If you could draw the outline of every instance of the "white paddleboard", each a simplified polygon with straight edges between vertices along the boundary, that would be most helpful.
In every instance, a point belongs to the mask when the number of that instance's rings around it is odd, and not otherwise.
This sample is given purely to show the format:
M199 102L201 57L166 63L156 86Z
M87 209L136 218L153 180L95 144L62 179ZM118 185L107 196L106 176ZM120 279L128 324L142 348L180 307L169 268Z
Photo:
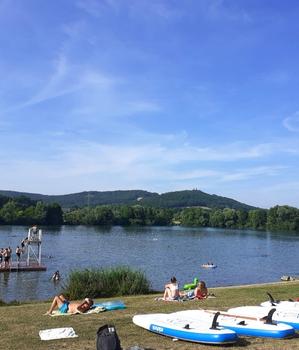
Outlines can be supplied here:
M259 337L276 338L280 339L285 338L292 337L295 332L293 327L286 324L281 323L277 324L268 324L261 320L257 320L255 317L251 317L239 316L231 313L221 312L217 320L219 326L233 330L239 335ZM211 319L216 311L210 310L189 310L190 317L197 319Z
M233 343L237 341L237 336L234 331L218 327L214 329L211 329L213 318L201 320L200 318L192 318L192 311L191 314L187 311L168 314L158 314L136 315L133 318L133 323L150 331L156 333L173 338L193 342L211 344L220 344Z
M252 306L244 306L228 309L228 313L241 316L256 317L260 319L265 319L271 310L276 309L272 316L273 321L278 322L285 323L291 325L294 329L299 330L299 310L293 309L281 309L271 306L272 307Z
M268 292L267 293L268 295L270 300L268 301L262 302L260 305L264 307L274 307L278 309L287 309L298 310L299 312L299 301L283 300L284 301L276 300L274 299L272 295Z

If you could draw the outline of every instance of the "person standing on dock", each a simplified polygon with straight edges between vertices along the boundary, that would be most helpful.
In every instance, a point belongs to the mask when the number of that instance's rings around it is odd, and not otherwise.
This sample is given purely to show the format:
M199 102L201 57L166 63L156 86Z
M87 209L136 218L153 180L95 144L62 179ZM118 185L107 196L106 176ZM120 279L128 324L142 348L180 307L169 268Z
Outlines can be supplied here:
M18 262L19 264L21 255L22 251L22 250L18 245L16 249L17 262Z
M9 248L5 248L4 253L4 268L9 268L10 264L11 253L10 248L9 246Z
M2 267L2 265L4 257L4 250L2 247L0 250L0 267Z

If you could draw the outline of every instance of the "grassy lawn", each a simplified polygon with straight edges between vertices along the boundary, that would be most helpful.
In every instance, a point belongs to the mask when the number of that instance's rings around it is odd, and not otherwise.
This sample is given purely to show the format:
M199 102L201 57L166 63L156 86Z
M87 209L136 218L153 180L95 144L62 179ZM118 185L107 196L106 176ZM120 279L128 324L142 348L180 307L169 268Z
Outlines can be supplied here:
M200 301L188 301L180 303L172 302L154 301L154 295L118 298L125 302L127 309L103 312L99 314L52 317L43 315L49 307L50 302L40 302L28 303L17 306L4 306L0 308L0 326L1 336L0 349L8 350L22 348L22 350L64 349L73 350L95 349L96 330L105 323L111 323L115 325L124 349L134 345L138 345L148 350L173 349L185 350L190 349L229 349L288 350L299 349L299 334L295 338L284 340L276 340L257 338L243 337L234 345L219 346L205 345L178 341L174 342L169 338L154 334L134 325L131 318L136 314L149 313L172 312L189 309L204 308L224 310L230 307L245 305L257 305L261 302L267 300L266 292L270 292L275 298L281 300L290 298L299 297L299 282L285 282L274 284L238 287L216 288L209 290L215 294L217 298ZM58 327L73 327L79 337L72 339L45 341L41 341L38 334L39 330Z

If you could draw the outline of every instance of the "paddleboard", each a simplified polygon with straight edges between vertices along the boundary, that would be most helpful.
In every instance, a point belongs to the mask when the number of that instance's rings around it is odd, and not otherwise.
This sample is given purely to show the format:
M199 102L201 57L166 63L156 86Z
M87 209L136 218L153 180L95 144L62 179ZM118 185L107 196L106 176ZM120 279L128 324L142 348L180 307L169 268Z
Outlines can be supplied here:
M220 327L212 327L213 323L213 320L202 320L199 318L190 318L191 314L187 311L179 312L168 314L157 314L135 315L133 318L133 323L152 332L173 338L192 342L210 344L222 344L233 343L237 341L237 336L234 331Z
M295 301L281 301L277 300L275 301L270 301L262 302L260 305L263 307L274 307L282 309L289 309L298 310L299 313L299 302Z
M287 309L298 310L299 312L299 301L285 300L281 301L279 300L275 300L272 295L268 292L266 294L268 295L270 300L268 301L262 302L260 305L264 307L275 307L278 309Z
M233 315L229 313L221 312L217 320L219 326L235 331L238 335L258 337L273 338L279 338L279 339L291 337L293 336L295 332L294 328L286 324L281 323L277 324L268 324L263 321L256 320L255 318L249 318L242 316ZM216 311L212 310L189 310L190 317L194 318L207 319L211 319Z
M273 306L269 307L255 306L243 306L241 307L232 308L227 311L228 313L241 316L256 317L259 319L265 319L271 310L273 310ZM273 321L287 324L291 326L298 331L299 327L299 310L283 309L279 309L275 308L274 307L275 311L272 316Z

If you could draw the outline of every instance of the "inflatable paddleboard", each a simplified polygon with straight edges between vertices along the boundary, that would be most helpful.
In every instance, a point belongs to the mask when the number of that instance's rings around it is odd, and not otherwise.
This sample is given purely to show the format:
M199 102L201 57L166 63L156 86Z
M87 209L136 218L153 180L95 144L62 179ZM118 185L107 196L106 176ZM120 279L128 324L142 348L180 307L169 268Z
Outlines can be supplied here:
M243 307L230 308L227 312L235 315L242 316L255 317L259 319L265 319L271 310L273 310L273 305L272 307L252 306L241 306ZM272 316L273 321L287 324L291 326L298 331L299 327L299 311L278 309L274 308L275 310Z
M297 310L299 313L299 302L295 301L278 301L278 300L273 302L269 301L263 302L260 304L262 307L275 307L281 309L290 309Z
M158 314L136 315L133 318L133 323L152 332L173 338L191 342L211 344L222 344L233 343L237 341L237 336L235 332L231 330L216 326L214 321L214 327L213 324L213 317L211 323L210 320L202 320L199 318L190 318L190 314L188 310L183 312L179 312L168 314Z
M278 300L275 300L271 294L267 292L266 294L268 295L270 300L265 302L262 302L260 305L264 307L274 307L278 309L287 309L298 310L299 313L299 301L286 300L282 301Z
M286 324L281 323L275 324L265 323L264 321L260 321L255 318L241 316L241 317L227 313L221 312L217 320L218 326L225 328L235 331L238 335L259 337L272 338L279 338L279 339L291 337L293 336L295 332L294 328ZM207 320L208 323L212 318L216 311L210 310L188 310L188 315L189 319L196 320ZM184 313L185 311L180 312Z

